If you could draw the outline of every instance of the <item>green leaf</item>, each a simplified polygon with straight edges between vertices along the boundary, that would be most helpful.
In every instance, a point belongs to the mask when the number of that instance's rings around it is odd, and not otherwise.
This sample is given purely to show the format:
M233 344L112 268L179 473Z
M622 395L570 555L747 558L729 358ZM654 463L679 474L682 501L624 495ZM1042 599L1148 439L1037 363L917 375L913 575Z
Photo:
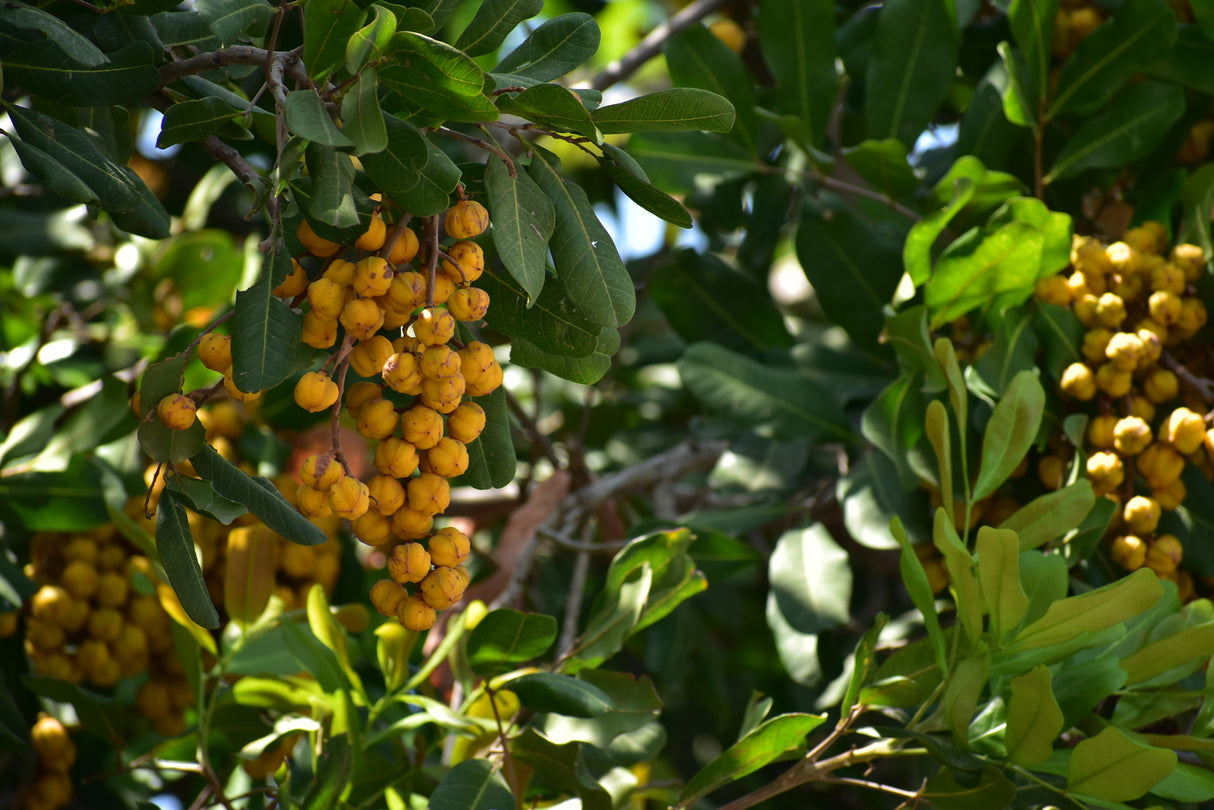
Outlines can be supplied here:
M951 434L947 409L941 400L933 399L926 404L925 433L935 455L936 467L936 481L945 517L954 525L964 521L956 515L959 506L953 487L953 456L951 448Z
M393 197L399 193L409 191L420 182L422 170L426 168L430 157L428 142L414 125L395 116L383 114L387 140L385 148L380 152L364 154L360 157L364 170L377 187ZM459 172L452 163L452 167L458 179Z
M589 769L583 747L580 743L555 744L539 735L534 729L528 729L512 741L511 750L514 756L535 770L537 779L554 788L578 795L583 810L612 810L613 804L611 796Z
M306 604L306 612L309 626L316 638L333 653L350 684L362 692L361 679L352 664L346 631L335 617L321 583L313 583L307 591Z
M498 120L498 108L484 95L485 75L473 60L461 51L443 42L412 32L401 32L393 36L390 49L392 60L378 69L382 85L396 93L412 108L418 107L440 120L449 120L475 123Z
M826 720L826 715L815 715L799 713L780 714L764 722L724 752L716 757L686 783L679 795L678 802L680 806L689 806L700 798L759 769L786 754L803 748L806 736Z
M353 760L352 747L347 734L343 733L326 734L321 754L316 759L316 770L312 775L308 790L300 804L301 810L333 810L341 806L340 797L348 785L353 769Z
M239 390L251 393L271 388L291 375L302 334L302 320L290 307L289 303L274 296L271 290L290 273L290 258L285 251L280 240L276 240L274 247L265 255L262 271L257 281L249 289L237 292L232 327L233 380Z
M8 26L29 31L38 31L44 34L47 40L53 41L74 60L87 66L95 67L106 63L110 58L88 38L64 21L41 9L27 4L21 0L9 0L5 8L5 21Z
M1057 491L1039 496L1023 506L1004 521L999 527L1017 532L1021 551L1035 549L1051 541L1062 537L1079 526L1091 511L1096 502L1090 481L1081 479Z
M1030 103L1029 110L1034 117L1049 89L1049 73L1051 68L1053 33L1058 0L1012 0L1008 12L1008 19L1016 45L1023 56L1029 82L1026 94Z
M915 494L902 489L894 463L883 452L868 453L859 463L851 466L847 474L837 481L837 497L843 511L844 524L852 538L867 549L892 550L899 546L889 533L889 520L896 515L910 515L922 504Z
M441 213L449 207L451 193L459 183L462 173L437 145L428 139L423 140L428 153L425 167L417 174L415 183L407 188L396 191L391 194L392 199L405 210L416 216L429 216Z
M493 70L494 73L514 74L540 82L552 81L577 68L596 53L600 40L600 31L593 17L588 14L578 12L560 15L544 22L532 32L524 42L501 60Z
M188 100L175 103L165 111L160 134L156 142L157 147L162 149L178 143L201 140L230 126L242 116L241 112L232 107L220 98L208 97L197 100Z
M504 487L514 480L517 462L510 424L510 417L504 389L500 388L487 396L473 398L486 412L486 427L477 439L467 445L470 462L462 480L468 485L481 490Z
M847 553L841 548L822 524L816 523L807 528L784 533L778 540L769 562L770 586L781 612L793 628L804 634L812 634L844 625L849 621L852 590L852 574Z
M862 418L861 429L864 437L882 452L896 467L901 487L910 490L920 477L909 461L908 451L917 446L925 436L926 404L915 375L908 372L901 375L885 389L865 411Z
M936 509L933 527L933 543L943 556L949 575L949 588L954 597L958 618L970 643L976 646L983 630L982 620L984 605L979 583L974 571L974 559L957 534L944 509Z
M107 744L117 746L123 741L124 713L122 704L113 698L86 689L62 679L32 675L22 675L20 679L22 684L35 695L60 703L70 705L76 713L83 728L91 732Z
M0 468L8 467L10 462L29 456L38 455L55 434L57 421L63 416L65 409L60 403L54 403L26 415L16 422L11 428L8 434L0 444Z
M691 215L683 205L665 192L652 185L640 164L620 148L608 143L603 143L600 147L603 151L603 155L599 157L599 162L619 188L627 196L647 211L672 224L685 228L693 227Z
M331 70L344 62L349 45L365 21L365 12L352 0L307 0L303 9L303 46L302 59L309 78L314 79L327 75Z
M533 303L544 287L546 271L545 267L549 241L555 228L555 212L553 204L525 171L515 171L514 176L502 160L490 156L485 169L485 178L494 244L505 267L526 293L528 304Z
M613 357L620 350L621 340L618 330L605 329L598 335L595 345L590 354L579 357L572 357L562 353L550 353L525 338L517 337L513 339L510 358L513 364L524 367L541 369L564 379L583 385L591 385L599 381L611 367Z
M602 133L607 134L649 131L680 131L695 130L713 132L727 132L732 128L735 117L733 105L726 99L712 92L695 88L673 88L640 96L621 103L600 107L592 113L592 119Z
M383 115L379 105L375 70L368 68L361 73L342 99L341 114L344 125L343 134L352 140L355 146L353 152L357 155L380 152L388 146L388 137Z
M974 364L967 370L966 381L970 389L995 401L1003 396L1018 373L1037 367L1038 338L1034 330L1035 320L1032 312L1025 310L1013 310L1008 312L997 327L994 339L990 346Z
M871 683L877 668L876 651L880 635L887 624L889 617L884 613L878 613L873 622L857 644L853 657L853 667L844 698L840 706L841 716L847 716L859 700L862 690Z
M168 579L190 619L200 626L213 629L220 626L219 616L209 595L187 519L186 510L177 499L176 493L167 488L160 495L156 516L156 545Z
M807 0L790 4L779 0L761 0L759 7L759 37L765 61L776 79L775 108L777 112L794 119L801 144L821 144L837 92L838 79L835 63L834 5L826 0Z
M22 164L29 173L42 180L48 191L61 197L70 203L87 204L99 204L99 198L87 184L64 166L45 152L10 133L6 133Z
M895 139L874 140L870 139L844 149L842 153L848 165L872 186L895 198L908 197L917 189L921 181L908 161L908 151L906 145Z
M111 521L106 507L104 482L107 472L100 461L84 456L75 456L62 472L35 472L8 474L0 478L0 521L23 527L31 532L46 531L78 532L90 530Z
M507 94L499 96L497 103L502 111L523 117L541 127L557 132L570 132L581 135L597 143L602 140L601 134L595 125L588 110L574 91L557 84L537 84L514 96Z
M851 441L854 437L831 393L795 370L765 366L713 343L701 342L687 348L678 362L678 370L686 388L710 409L721 413L765 435L807 438L813 442L827 436L835 440Z
M169 238L171 221L169 214L154 194L131 169L123 167L125 172L137 186L138 192L136 206L130 210L110 212L110 217L114 225L128 233L156 240Z
M467 646L468 662L475 674L487 678L513 669L546 653L557 638L557 624L555 619L547 615L524 613L510 609L502 608L489 612L468 635Z
M1045 392L1034 371L1022 371L1015 376L997 405L984 433L981 464L973 493L975 501L992 493L1009 478L1034 443L1041 423L1045 404Z
M932 807L942 810L971 810L976 807L1010 807L1017 796L1017 785L1008 779L997 767L986 767L975 778L965 778L950 768L941 768L923 787L921 795L930 802Z
M546 672L533 672L506 681L503 686L516 694L521 704L532 711L553 713L572 717L587 718L598 717L615 708L610 696L588 682L571 676Z
M939 622L939 617L935 607L935 598L922 563L908 537L900 519L896 516L891 519L890 529L901 548L899 563L901 577L911 599L923 618L937 666L941 674L948 671L944 632Z
M878 351L880 333L884 324L883 307L890 303L903 272L898 256L901 234L888 232L878 223L864 220L851 209L843 206L823 208L807 203L797 229L795 244L799 263L815 292L818 302L830 320L842 327L857 344L870 351Z
M1040 108L1032 103L1033 92L1029 85L1031 81L1023 53L1013 49L1009 42L1000 42L997 47L1003 70L1001 75L1007 85L1003 88L1002 100L1003 112L1009 122L1018 126L1032 129L1036 127Z
M199 514L227 525L248 512L246 508L217 494L209 482L200 479L181 476L171 476L167 485L180 495L186 506Z
M395 15L383 6L373 2L370 8L374 15L371 21L356 31L349 39L345 47L345 67L351 73L356 73L368 63L382 58L386 53L397 27L398 21ZM417 30L409 27L401 30ZM421 11L416 8L411 11Z
M595 718L581 718L553 715L544 718L541 731L546 738L558 744L575 741L586 742L605 749L618 737L651 724L660 715L662 703L649 676L643 675L638 678L628 673L586 669L578 674L580 681L604 694L611 703L611 709Z
M649 292L674 330L685 342L708 341L754 356L761 356L769 347L790 345L793 341L767 289L711 253L701 253L686 247L674 250L670 260L658 265L649 280Z
M500 273L489 267L478 281L478 285L488 292L493 303L486 317L489 324L512 338L524 338L544 352L574 357L586 357L594 352L603 328L591 322L578 311L567 304L563 284L560 279L548 278L538 299L531 299L516 278Z
M159 402L166 396L181 392L183 371L188 357L184 352L173 357L149 366L140 381L140 407L138 436L141 447L154 461L176 463L186 460L198 452L205 442L205 429L197 422L185 431L174 431L165 426L154 413Z
M22 469L46 472L66 470L73 456L90 451L120 435L129 433L134 423L127 407L129 400L126 383L113 376L102 378L100 386L92 397L74 407L40 447L39 451L32 461L22 465Z
M495 51L519 23L538 14L543 6L542 0L487 0L478 7L472 20L455 43L455 47L463 51L470 56L478 56Z
M978 578L986 608L991 618L991 632L997 643L1007 633L1018 625L1028 609L1029 600L1021 585L1019 563L1020 543L1015 532L1005 529L994 529L983 525L978 531L975 548L977 555Z
M152 46L145 42L134 42L110 55L108 61L92 66L76 61L53 40L38 39L24 44L5 53L3 68L8 81L23 88L26 92L48 97L67 105L78 106L134 104L155 91L161 85Z
M263 0L196 0L194 7L225 47L237 41L243 34L248 33L255 37L261 35L275 13L275 9Z
M1214 775L1203 766L1180 762L1172 772L1153 786L1150 791L1153 795L1179 802L1200 804L1214 799Z
M633 283L609 235L596 216L583 189L558 174L559 159L536 146L539 159L532 159L527 171L555 206L555 226L550 245L554 264L572 304L594 323L607 327L617 327L629 322L635 310L636 298Z
M931 275L931 263L932 248L938 238L957 214L968 205L975 193L977 187L967 178L959 178L952 186L952 198L945 208L927 215L911 227L903 246L903 263L913 283L918 287L928 281Z
M1043 665L1037 665L1029 673L1010 679L1010 696L1007 706L1007 727L1005 738L1009 760L1023 766L1032 766L1045 761L1052 754L1054 741L1064 729L1063 715L1051 689L1051 677L1049 669Z
M704 590L707 584L702 575L696 570L694 560L685 552L695 538L691 531L685 528L652 533L632 540L614 557L607 573L606 590L594 604L595 611L611 599L608 593L622 587L634 571L646 565L651 573L652 579L643 613L634 630L639 631L667 616L683 601Z
M360 229L360 214L354 194L355 169L347 155L311 142L306 149L306 162L313 181L310 190L312 195L307 202L307 217L314 223L322 223L337 231ZM322 237L331 238L321 231L317 231ZM333 239L340 244L343 240Z
M729 100L735 108L736 122L731 136L750 154L758 154L758 117L756 111L758 100L755 87L740 57L702 25L694 25L663 41L662 50L674 86L698 88L713 92ZM771 50L765 47L765 53L770 58ZM830 67L833 76L833 61Z
M1086 329L1069 307L1064 307L1038 302L1033 326L1045 349L1045 362L1041 369L1054 379L1059 379L1066 366L1082 360L1082 342Z
M514 796L502 778L498 769L491 760L478 758L466 760L455 765L445 774L429 799L428 806L431 810L500 810L514 805Z
M1130 801L1142 797L1158 782L1172 772L1178 761L1174 751L1156 748L1136 742L1116 727L1107 727L1097 735L1081 741L1073 750L1067 769L1067 789L1071 792L1103 801Z
M281 625L286 647L301 667L313 676L322 689L327 693L344 693L347 686L347 681L334 653L320 642L311 632L293 621L284 621Z
M1047 120L1067 112L1084 113L1103 108L1131 77L1168 50L1176 35L1176 17L1164 0L1126 0L1107 21L1080 42L1069 60L1064 64L1053 94L1053 100L1045 115Z
M952 735L954 743L963 749L968 749L969 737L969 728L976 712L979 699L986 684L989 665L989 655L985 653L968 655L960 660L953 668L945 687L941 700L941 711Z
M1094 168L1122 167L1146 156L1156 149L1163 136L1185 110L1184 92L1180 87L1159 82L1141 82L1127 87L1113 98L1104 112L1086 121L1067 141L1043 181L1048 183Z
M896 138L911 147L930 120L953 82L958 59L957 21L952 6L942 0L892 0L880 9L866 83L865 119L868 133L873 139Z
M562 661L561 670L572 675L583 669L597 667L622 649L624 643L637 629L645 610L653 582L653 570L647 562L633 569L626 580L617 587L605 589L601 594L582 634Z
M1176 668L1195 663L1214 655L1214 623L1206 623L1185 628L1145 645L1135 653L1122 659L1119 666L1127 672L1127 683L1131 685L1145 682Z
M319 95L313 90L289 91L286 96L285 111L287 126L291 133L316 143L339 148L347 148L355 146L354 142L341 131L334 122ZM349 161L343 155L342 160Z
M722 183L752 174L760 165L743 147L723 136L711 133L691 132L687 133L640 133L629 138L628 151L644 169L654 185L670 193L677 193L699 188L711 188Z
M1083 594L1058 600L1052 603L1044 615L1020 631L1013 640L1013 647L1018 650L1033 650L1060 644L1083 634L1088 634L1117 624L1150 607L1163 594L1163 588L1153 572L1144 568L1136 571L1118 581Z
M296 510L274 487L267 479L248 475L222 457L206 444L192 460L200 477L210 481L218 493L228 499L244 505L256 516L276 533L295 542L307 545L319 545L328 539L324 533Z
M1056 272L1069 262L1071 218L1067 215L1051 212L1038 199L1018 198L1009 201L996 212L985 227L972 229L952 243L941 256L930 279L924 289L924 300L932 314L932 328L953 320L977 306L990 303L997 298L1007 306L1018 305L1031 296L1037 279Z

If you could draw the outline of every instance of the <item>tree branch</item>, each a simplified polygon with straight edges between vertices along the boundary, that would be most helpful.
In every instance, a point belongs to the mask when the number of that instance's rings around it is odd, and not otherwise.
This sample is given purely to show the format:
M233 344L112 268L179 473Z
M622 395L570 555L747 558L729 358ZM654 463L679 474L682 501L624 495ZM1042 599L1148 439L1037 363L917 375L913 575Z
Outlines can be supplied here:
M663 24L654 29L623 57L613 62L592 80L591 87L598 90L603 90L629 77L645 63L659 52L665 40L700 20L725 4L726 0L695 0L672 16Z

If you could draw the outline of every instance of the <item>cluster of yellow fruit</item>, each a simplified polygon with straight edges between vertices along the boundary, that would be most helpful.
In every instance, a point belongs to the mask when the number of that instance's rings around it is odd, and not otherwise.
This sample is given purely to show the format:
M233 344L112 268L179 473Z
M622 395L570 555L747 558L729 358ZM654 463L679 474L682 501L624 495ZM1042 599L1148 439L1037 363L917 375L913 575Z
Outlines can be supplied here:
M1063 0L1056 11L1051 46L1053 56L1059 60L1064 60L1072 54L1080 42L1102 24L1107 13L1099 6L1085 0Z
M42 711L30 731L30 742L38 761L32 780L18 795L17 806L23 810L56 810L69 804L73 794L73 787L69 772L76 761L77 749L66 727L57 719Z
M313 371L302 376L295 389L295 401L311 413L335 407L344 386L344 406L360 435L374 442L375 475L365 483L350 473L340 451L310 455L301 466L296 502L302 514L315 518L332 516L348 519L359 541L385 550L389 576L371 589L371 601L381 614L396 617L410 630L431 628L438 612L460 601L468 584L469 537L453 527L434 529L434 519L450 505L450 480L469 468L468 446L485 428L486 411L468 398L490 395L502 383L502 370L489 345L475 340L462 345L456 338L456 322L480 322L489 307L488 293L472 285L485 270L482 248L471 239L489 227L488 211L478 203L463 199L445 213L445 231L454 242L419 262L428 272L406 269L419 254L419 238L407 227L395 226L393 243L378 211L368 231L351 246L358 253L370 253L352 262L342 257L347 248L317 236L305 221L299 226L298 238L312 256L326 260L311 281L299 263L278 293L306 303L303 341L314 348L335 349L323 366L337 372ZM345 363L365 380L345 386ZM338 348L338 326L345 329L346 339Z
M1209 403L1192 383L1205 374L1206 355L1191 340L1208 320L1206 308L1193 287L1204 270L1205 258L1199 246L1181 243L1168 250L1166 232L1160 223L1150 222L1128 230L1120 241L1107 244L1083 235L1074 237L1069 268L1037 283L1037 299L1069 308L1087 329L1082 345L1083 360L1070 364L1062 373L1059 389L1068 402L1093 404L1085 435L1088 452L1085 471L1097 495L1113 499L1119 508L1111 533L1111 558L1128 571L1145 566L1177 582L1183 594L1192 593L1192 578L1180 567L1184 548L1174 535L1156 532L1162 512L1182 504L1187 493L1181 477L1187 462L1195 465L1209 478L1214 476L1214 432L1205 429ZM1063 443L1055 441L1055 451L1040 458L1037 471L1043 485L1054 490L1065 480L1069 460L1062 454Z

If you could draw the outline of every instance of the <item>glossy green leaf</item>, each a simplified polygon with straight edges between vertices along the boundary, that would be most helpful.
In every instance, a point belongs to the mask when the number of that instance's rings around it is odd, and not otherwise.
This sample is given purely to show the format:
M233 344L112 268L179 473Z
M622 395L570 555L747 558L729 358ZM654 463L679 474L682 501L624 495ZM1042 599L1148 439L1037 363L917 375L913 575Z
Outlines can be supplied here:
M1045 392L1034 371L1022 371L1015 375L996 407L984 433L981 464L973 493L974 499L980 499L992 493L1011 476L1035 441L1043 416L1045 404Z
M550 244L554 264L572 304L594 323L607 327L617 327L629 322L635 310L636 298L633 283L609 235L595 214L583 189L559 174L559 160L554 156L537 148L537 157L531 161L528 172L539 187L555 206L555 225Z
M514 797L493 762L488 759L476 758L458 763L445 774L430 797L428 804L430 810L498 810L514 805Z
M292 133L313 142L333 147L344 148L354 147L354 142L341 131L331 117L323 102L314 90L298 90L288 92L286 96L285 110L287 126Z
M497 104L502 111L523 117L542 128L558 132L571 132L590 139L596 143L601 141L602 137L591 117L590 113L575 92L558 84L538 84L523 91L516 96L505 94L499 97Z
M921 613L926 627L937 666L942 674L948 670L944 635L935 606L935 598L922 563L908 537L900 519L896 516L891 520L890 529L901 548L899 563L902 580L914 605Z
M171 489L166 488L161 493L156 512L156 541L157 549L169 582L190 619L204 628L217 628L220 624L218 613L209 595L188 523L186 511Z
M1009 807L1018 794L1017 785L1010 780L997 767L986 767L975 778L964 778L951 768L941 768L922 788L921 795L935 808L942 810L971 810L976 807Z
M1150 607L1164 591L1153 571L1144 568L1134 572L1123 579L1080 595L1069 597L1053 602L1044 615L1021 630L1013 640L1013 647L1020 650L1031 650L1060 644L1075 637L1113 626Z
M542 0L487 0L478 7L472 20L461 34L455 43L455 47L472 56L477 56L495 51L520 22L538 14L543 6Z
M605 330L565 304L564 286L559 279L548 278L538 299L532 300L515 278L489 267L477 283L489 293L493 304L486 317L489 324L512 338L523 338L545 353L574 357L586 357L594 352L600 336Z
M233 380L239 390L251 393L271 388L292 374L302 332L302 318L290 309L289 303L274 296L271 291L290 273L290 259L280 242L265 254L262 271L257 281L249 289L237 292L232 327Z
M122 704L114 698L81 687L63 679L32 675L22 675L20 679L22 685L35 695L72 707L76 713L82 727L110 745L119 746L123 739L124 713ZM28 748L28 727L26 727L23 741Z
M1151 787L1150 793L1155 796L1183 803L1201 804L1214 800L1214 775L1206 767L1179 761L1174 771Z
M388 137L383 115L379 105L375 69L365 69L355 82L347 91L341 102L341 116L344 124L342 133L354 143L353 154L360 155L379 152L385 149L388 143Z
M851 466L847 474L837 481L837 496L843 511L844 524L853 539L867 548L882 550L897 549L897 543L889 533L889 521L895 515L911 515L921 502L911 493L902 488L893 462L882 453L868 453L859 463Z
M516 74L540 82L552 81L577 68L596 53L600 40L600 31L593 17L586 13L576 12L558 16L546 21L532 31L525 41L501 60L493 70L494 73Z
M515 693L522 705L535 712L545 712L581 718L591 718L600 716L614 708L611 698L601 690L586 681L568 675L546 672L533 672L505 681L504 687Z
M794 370L764 365L712 343L700 342L687 348L678 362L678 369L684 384L691 393L712 410L723 414L761 433L788 438L796 436L816 440L826 437L850 442L854 437L831 393Z
M555 227L555 210L552 202L526 172L518 165L513 174L503 161L490 156L485 169L485 185L488 192L488 205L493 224L493 238L498 254L510 275L520 284L527 297L528 304L534 303L544 287L548 246Z
M1127 672L1127 683L1132 685L1148 681L1170 670L1203 660L1214 654L1214 623L1207 623L1186 628L1144 646L1137 652L1121 660L1120 666Z
M471 632L467 641L467 651L469 663L475 673L483 677L491 677L517 667L546 653L555 641L557 634L557 622L552 617L541 614L524 613L511 609L503 608L492 611L483 618Z
M572 675L583 669L597 667L620 651L628 638L636 631L645 611L654 578L652 567L646 562L632 569L627 578L617 587L606 589L599 597L584 630L562 661L561 671Z
M1056 491L1039 496L1023 506L1004 521L999 527L1017 532L1021 551L1034 549L1060 538L1079 526L1091 511L1096 501L1090 481L1081 479Z
M969 746L969 728L976 712L980 696L986 685L989 663L989 655L984 653L965 656L953 667L941 698L941 712L957 746L966 751Z
M1176 17L1164 0L1128 0L1119 6L1111 18L1080 42L1071 58L1063 65L1046 119L1068 112L1081 113L1102 109L1131 77L1150 62L1166 52L1176 36Z
M1014 175L1001 171L987 169L983 162L973 155L961 155L931 189L930 201L935 204L945 206L961 193L963 180L973 185L972 195L966 190L966 204L961 213L961 222L970 222L975 219L983 220L1009 199L1023 195L1026 188L1023 182Z
M1038 302L1034 322L1034 328L1044 348L1045 360L1042 370L1055 379L1059 379L1064 369L1073 362L1079 362L1082 358L1082 343L1086 328L1074 315L1070 308Z
M196 0L194 7L225 46L234 44L245 32L257 37L262 34L275 13L274 8L264 0Z
M611 705L609 711L592 718L551 715L544 719L541 731L546 738L558 744L575 741L586 742L606 750L619 735L635 731L652 723L660 715L662 703L649 676L636 677L629 673L587 669L578 674L579 681L605 695Z
M790 713L779 715L764 722L724 752L716 757L686 783L679 795L679 804L685 806L729 783L738 780L788 753L803 748L806 736L826 720L826 715Z
M919 476L911 466L907 453L921 441L925 435L926 404L915 376L909 373L904 373L888 386L864 412L861 425L864 437L881 451L895 465L901 485L905 490L913 487Z
M1067 791L1105 801L1130 801L1142 797L1158 782L1172 772L1178 762L1175 752L1138 743L1116 727L1107 727L1098 734L1082 741L1074 748L1067 769Z
M834 6L825 0L808 0L796 3L787 3L780 0L762 0L759 4L758 27L764 58L776 79L775 108L777 112L794 120L802 144L821 144L836 96L838 81L835 63Z
M1037 367L1038 336L1034 330L1035 320L1034 313L1027 310L1010 310L996 328L994 339L990 346L970 368L966 380L972 390L993 400L1002 397L1018 373Z
M921 181L909 163L907 146L898 140L890 138L882 140L867 140L843 150L844 160L869 184L894 198L908 197L917 189Z
M928 402L924 424L924 432L932 448L935 458L936 481L945 515L954 526L965 521L956 514L959 506L953 487L954 473L953 467L952 436L948 411L941 400L935 399Z
M976 645L983 629L984 602L978 579L975 575L974 558L958 536L955 529L946 516L945 509L936 509L933 526L933 543L944 559L949 575L949 588L954 597L958 618L970 643Z
M18 29L41 32L48 40L53 41L74 60L89 67L96 67L106 63L110 58L88 38L67 23L44 10L30 5L20 0L8 0L5 9L5 21L7 25Z
M621 340L619 331L611 329L603 329L597 337L594 346L589 354L577 357L545 350L525 338L517 337L513 339L511 350L511 362L522 367L542 369L562 378L581 385L591 385L600 381L611 367L613 358L620 348Z
M755 87L740 57L702 25L693 25L664 41L662 49L672 81L677 87L693 87L713 92L729 100L735 108L736 120L731 136L749 153L758 154L758 117L756 111L758 101ZM833 77L833 61L829 68ZM770 55L769 48L764 51Z
M726 99L712 92L695 88L673 88L640 96L625 102L600 107L592 113L592 120L603 134L642 132L695 130L713 132L727 132L732 128L735 117L733 105Z
M991 622L991 634L997 641L1018 625L1028 609L1029 600L1021 585L1019 563L1020 543L1015 532L1005 529L995 529L983 525L978 531L975 546L977 557L978 577L983 599Z
M649 291L670 325L685 342L710 341L726 348L759 356L770 346L788 346L793 341L767 289L712 254L683 248L674 251L670 259L657 267L650 278Z
M607 572L606 587L608 591L622 587L635 570L647 565L653 578L643 614L636 627L638 631L665 617L684 600L704 589L707 583L695 568L694 560L686 553L695 536L688 528L656 532L635 538L615 555ZM611 598L605 595L595 602L594 610L603 605Z
M953 195L951 201L941 210L929 214L913 225L906 238L903 247L903 263L916 287L921 286L931 278L933 245L955 216L968 205L976 190L976 186L967 178L958 178L953 187Z
M512 741L511 749L514 756L534 769L538 778L551 787L576 795L583 810L612 810L613 804L611 796L589 769L582 744L576 742L558 745L542 737L533 729L528 729Z
M1141 82L1127 87L1111 99L1105 111L1089 119L1069 138L1044 179L1046 183L1075 175L1087 169L1121 167L1150 154L1158 145L1162 137L1185 110L1184 91L1179 87L1156 82Z
M468 55L446 43L412 32L400 32L393 37L390 49L393 59L378 70L382 85L396 93L411 107L418 107L442 120L481 122L498 120L498 109L483 93L485 82L485 74Z
M310 78L315 79L328 75L333 69L344 63L348 46L365 22L365 12L352 0L307 0L303 7L303 46L302 59Z
M427 166L430 155L425 138L415 126L395 116L384 114L384 120L387 143L382 151L360 156L364 170L373 182L391 196L411 189L420 182L421 173ZM451 167L458 179L458 171L452 163ZM411 210L411 214L425 215Z
M1026 674L1012 678L1010 682L1010 696L1007 706L1007 727L1005 738L1009 759L1019 765L1032 766L1045 761L1053 751L1053 742L1064 729L1063 715L1051 688L1051 674L1047 667L1039 665Z
M156 142L157 148L166 148L174 144L190 141L198 141L232 126L242 115L240 111L233 108L220 98L208 97L202 99L181 101L170 106L165 112L160 133Z
M515 477L517 461L511 430L510 416L504 389L500 388L489 395L474 399L486 412L486 427L478 438L467 445L469 456L469 467L463 477L463 481L474 488L484 490L507 486Z
M880 612L874 619L872 624L857 644L853 656L853 668L843 700L840 706L841 716L846 716L858 702L863 689L871 683L877 669L877 659L876 652L880 635L888 622L888 616Z
M286 646L301 668L311 674L326 693L344 693L348 683L334 653L326 647L312 634L310 629L293 621L286 621L281 624Z
M247 506L249 510L276 533L295 542L307 545L315 545L325 542L328 538L324 533L296 510L267 479L248 475L219 455L207 444L192 460L199 476L211 482L217 492L225 498Z
M1009 306L1021 303L1030 297L1037 279L1057 271L1069 262L1071 220L1068 215L1051 212L1038 199L1018 198L1008 202L997 211L985 227L972 229L952 243L942 254L924 290L924 300L932 314L932 324L937 325L951 321L977 306L989 304L993 298L1000 297Z
M144 42L134 42L110 55L107 62L93 66L76 61L53 40L37 39L6 52L4 56L4 73L9 82L20 85L25 91L52 98L64 104L82 106L136 103L159 88L160 77L155 65L155 55L151 46Z
M609 143L602 143L603 154L599 159L600 164L622 192L641 207L669 223L685 228L692 228L692 216L680 202L650 183L648 177L641 166L629 155L621 149Z
M308 589L305 604L308 623L313 635L333 653L350 684L361 691L362 685L360 678L352 663L346 631L335 617L323 588L319 583L313 583Z
M872 351L877 351L883 323L883 307L890 303L903 273L898 257L901 234L880 227L882 223L867 222L849 207L820 208L807 204L797 228L795 244L799 263L815 292L818 302L829 318L844 329L858 345Z
M384 56L390 44L392 36L396 30L398 22L396 16L382 5L373 2L370 8L373 16L370 22L360 28L349 37L345 47L345 68L352 73L356 73L369 62L378 60ZM402 30L417 30L409 27ZM411 11L421 11L416 8Z
M44 183L48 191L72 203L89 204L98 204L99 200L95 192L82 180L60 163L45 152L13 135L9 134L9 142L13 147L26 170Z
M167 239L171 234L171 222L169 214L157 197L131 169L123 168L138 189L136 204L131 210L110 212L110 218L115 226L128 233L152 239Z
M640 133L629 138L628 151L644 169L654 185L670 193L678 193L701 187L710 188L721 183L752 174L760 165L740 145L719 134L698 132L682 133Z
M83 456L75 456L69 463L66 469L58 472L39 472L13 473L0 477L0 521L23 527L30 532L45 531L77 532L89 530L110 522L109 513L106 507L104 482L107 473L100 461Z
M770 586L782 613L795 630L805 634L812 634L846 624L849 620L852 591L852 574L847 553L837 544L826 527L818 522L807 528L784 533L778 540L769 562Z
M1008 19L1016 45L1023 56L1029 81L1026 93L1034 119L1041 102L1047 92L1052 55L1053 32L1058 4L1057 0L1013 0L1008 10Z
M307 202L307 216L313 223L321 223L337 231L354 229L360 226L360 215L354 194L355 169L347 155L315 143L309 143L306 154L307 166L313 181L310 189L311 195ZM317 231L322 237L331 238L321 231Z
M1036 127L1040 109L1033 101L1034 93L1031 84L1028 67L1022 53L1012 48L1009 42L1001 42L997 47L1003 69L1002 76L1005 82L1002 95L1002 103L1004 114L1009 122L1018 126L1032 129Z
M424 165L415 176L414 182L406 187L391 192L392 199L402 208L415 216L427 216L439 214L446 210L451 204L450 196L461 179L462 173L454 163L438 146L428 139L423 138L423 144L426 149L426 160ZM370 156L364 156L364 161Z
M868 67L866 85L865 120L869 136L878 139L895 138L911 146L930 120L953 82L958 58L957 20L952 6L942 0L893 0L882 7L879 14L871 62Z
M300 810L333 810L341 806L340 797L349 783L354 765L354 757L348 735L344 733L333 733L325 736L323 750L316 760L316 770L312 775L308 790L300 803Z

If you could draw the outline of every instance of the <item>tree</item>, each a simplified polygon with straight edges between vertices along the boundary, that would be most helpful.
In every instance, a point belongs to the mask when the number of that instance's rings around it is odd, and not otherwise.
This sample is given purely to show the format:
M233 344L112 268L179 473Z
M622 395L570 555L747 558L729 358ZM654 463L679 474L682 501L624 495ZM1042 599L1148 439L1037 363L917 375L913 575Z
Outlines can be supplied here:
M1211 123L1210 13L1204 4L894 1L880 5L696 0L673 13L647 0L612 3L307 0L34 4L11 0L3 17L3 416L0 450L0 761L2 802L23 807L133 807L169 795L192 807L530 807L565 801L587 807L803 807L812 791L841 806L1121 807L1208 802L1214 796L1207 663L1214 647L1209 599L1214 372L1205 328L1214 179L1206 162ZM658 222L666 232L643 250L631 229Z

